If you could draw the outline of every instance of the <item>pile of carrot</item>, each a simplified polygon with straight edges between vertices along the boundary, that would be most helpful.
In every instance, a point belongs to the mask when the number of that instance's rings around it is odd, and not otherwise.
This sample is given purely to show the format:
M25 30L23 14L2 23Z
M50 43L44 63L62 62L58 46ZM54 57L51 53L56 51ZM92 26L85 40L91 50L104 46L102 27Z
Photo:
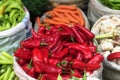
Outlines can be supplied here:
M75 24L73 23L78 24L82 26L85 26L85 21L81 11L80 10L80 9L75 6L61 5L58 6L53 9L54 10L48 11L45 13L46 17L46 18L43 19L43 23L46 23L52 25L56 25L63 24L68 25L72 23Z

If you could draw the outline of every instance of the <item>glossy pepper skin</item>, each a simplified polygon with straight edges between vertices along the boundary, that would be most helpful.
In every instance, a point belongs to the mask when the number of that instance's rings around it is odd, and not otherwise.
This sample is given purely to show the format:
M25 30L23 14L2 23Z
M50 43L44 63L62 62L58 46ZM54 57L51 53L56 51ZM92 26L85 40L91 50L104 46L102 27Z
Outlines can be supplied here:
M115 53L110 53L112 54L108 55L107 60L112 61L115 59L120 59L120 52L113 52Z
M22 48L19 48L15 51L14 56L16 56L18 58L26 60L30 60L32 57L32 51L28 49L24 48L20 47Z
M103 60L104 58L101 54L97 53L86 63L91 64L100 64Z
M43 57L42 53L38 48L34 48L33 50L33 54L32 61L33 59L33 64L35 67L35 71L37 72L41 72L40 68L39 67L36 63L38 62L39 63L43 62Z

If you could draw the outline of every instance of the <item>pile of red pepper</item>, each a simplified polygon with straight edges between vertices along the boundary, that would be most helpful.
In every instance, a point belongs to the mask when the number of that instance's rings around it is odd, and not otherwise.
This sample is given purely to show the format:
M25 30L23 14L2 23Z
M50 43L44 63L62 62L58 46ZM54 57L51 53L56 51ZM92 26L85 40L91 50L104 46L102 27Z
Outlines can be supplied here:
M84 71L88 72L92 74L94 70L96 70L100 68L101 67L100 64L103 60L103 56L100 54L96 52L96 47L93 43L92 41L94 37L94 34L92 33L87 29L86 28L79 25L73 25L69 26L63 25L52 26L54 25L48 26L50 25L46 25L44 26L40 26L38 31L37 33L32 30L32 36L29 38L21 42L20 46L16 51L14 54L17 58L17 61L19 64L27 74L37 79L42 80L57 80L58 74L61 75L63 80L67 80L67 79L72 77L72 76L76 77L81 78L83 77Z

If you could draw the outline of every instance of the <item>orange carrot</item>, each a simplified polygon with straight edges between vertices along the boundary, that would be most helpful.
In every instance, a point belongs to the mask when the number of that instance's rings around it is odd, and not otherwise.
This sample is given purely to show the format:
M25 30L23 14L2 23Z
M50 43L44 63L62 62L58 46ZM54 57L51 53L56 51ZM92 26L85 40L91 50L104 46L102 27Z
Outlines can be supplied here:
M62 9L54 8L56 9L52 9L55 11L60 13L71 12L75 12L73 11Z
M37 25L40 26L41 26L41 22L39 17L37 17L36 20Z
M76 6L72 6L64 5L60 5L55 8L57 9L61 9L74 11L77 9Z
M51 16L51 17L55 16L52 11L48 11L44 14Z
M70 11L70 15L75 19L79 21L79 25L80 23L83 27L84 25L84 19L75 14L71 12ZM82 15L81 14L81 16L82 16Z
M64 13L65 17L72 23L78 23L80 22L76 20L68 13Z
M62 18L63 16L63 14L57 12L53 10L54 11L52 11L55 16L58 17Z
M65 23L55 21L51 19L47 18L45 18L44 21L46 23L57 25L59 24L63 24Z
M52 19L58 22L62 22L68 24L70 23L67 19L63 18L56 17L52 18Z

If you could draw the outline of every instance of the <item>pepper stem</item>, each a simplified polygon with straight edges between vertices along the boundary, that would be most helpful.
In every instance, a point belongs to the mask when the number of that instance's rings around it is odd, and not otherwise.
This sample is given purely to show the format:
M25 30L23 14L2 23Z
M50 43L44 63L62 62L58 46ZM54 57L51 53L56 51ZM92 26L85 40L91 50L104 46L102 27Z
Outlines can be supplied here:
M40 45L43 46L47 46L48 44L49 43L41 42Z
M32 60L31 58L29 65L28 63L28 68L32 68Z

